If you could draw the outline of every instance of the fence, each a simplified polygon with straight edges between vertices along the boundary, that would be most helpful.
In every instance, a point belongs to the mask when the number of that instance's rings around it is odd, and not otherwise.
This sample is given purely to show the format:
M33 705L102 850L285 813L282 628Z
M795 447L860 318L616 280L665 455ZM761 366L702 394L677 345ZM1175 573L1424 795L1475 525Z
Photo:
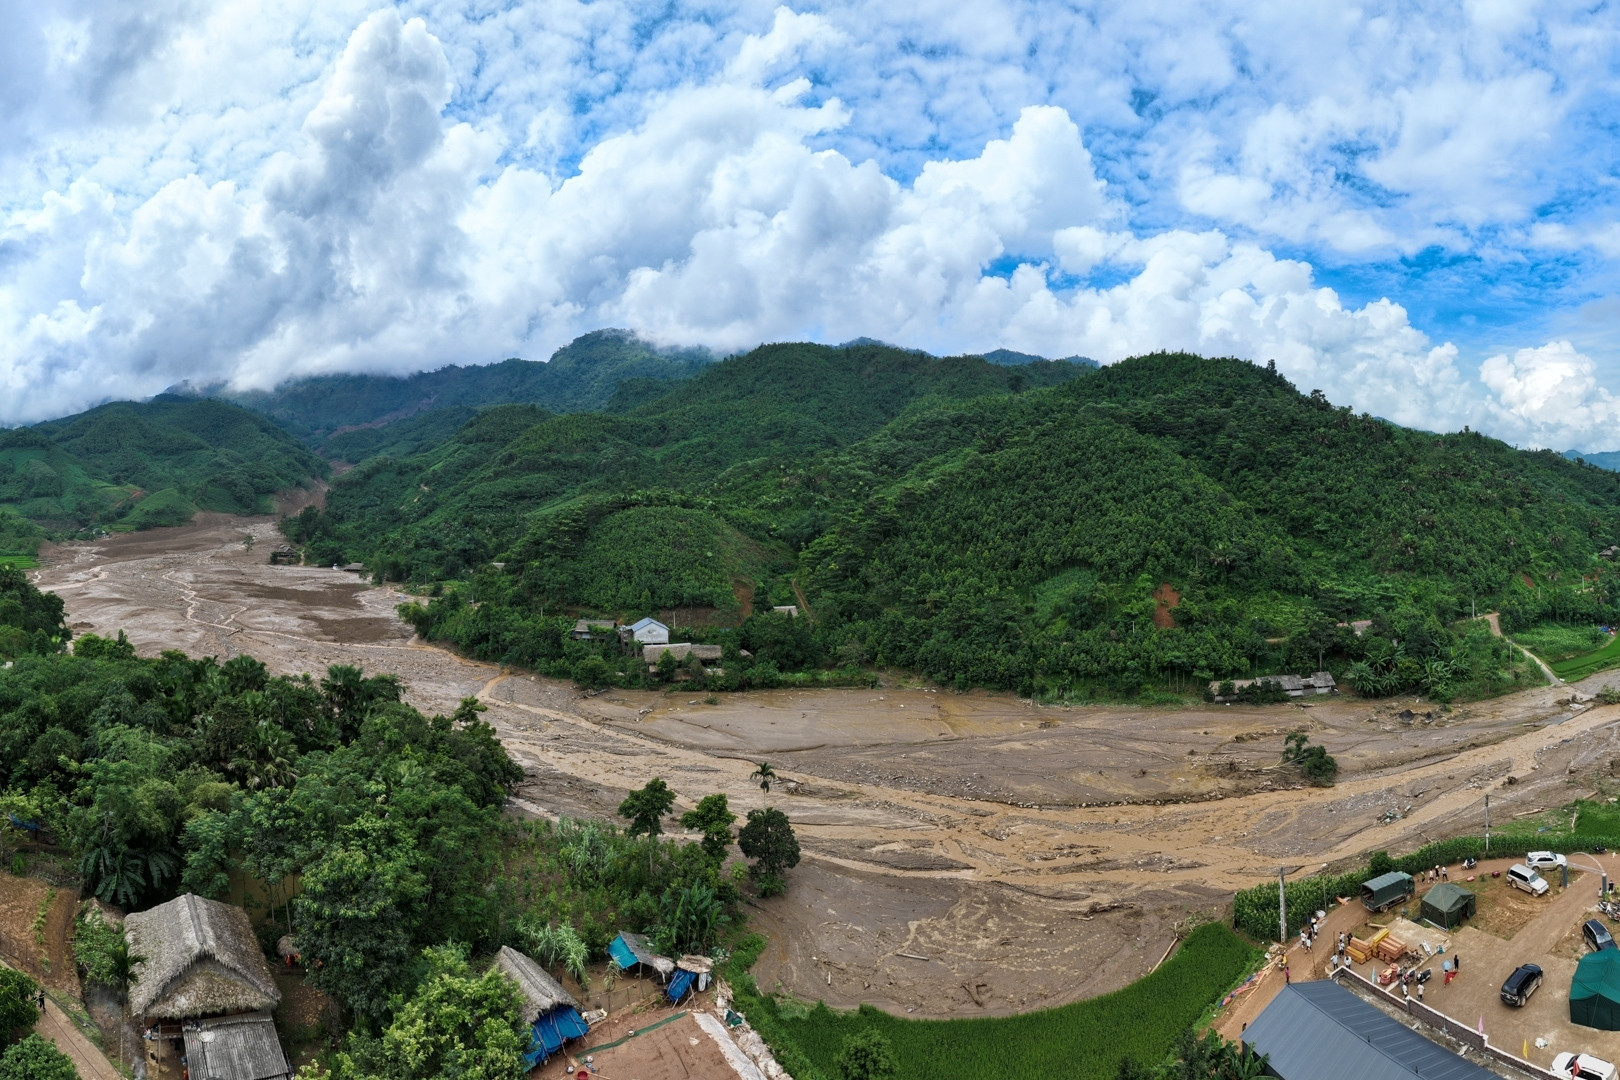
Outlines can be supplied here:
M0 930L0 953L9 965L28 974L38 980L42 980L46 976L40 959L45 948L34 941L32 937L24 938Z
M1341 968L1335 976L1340 982L1366 997L1374 998L1398 1007L1422 1023L1443 1033L1454 1040L1536 1080L1558 1080L1555 1074L1508 1052L1491 1045L1486 1035L1412 998L1402 999L1350 969Z

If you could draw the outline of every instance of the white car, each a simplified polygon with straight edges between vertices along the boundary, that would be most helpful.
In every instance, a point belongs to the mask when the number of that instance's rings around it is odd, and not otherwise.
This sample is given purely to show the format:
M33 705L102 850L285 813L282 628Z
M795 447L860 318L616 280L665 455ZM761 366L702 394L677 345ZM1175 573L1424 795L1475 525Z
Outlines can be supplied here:
M1596 1080L1616 1080L1617 1074L1616 1067L1607 1061L1583 1054L1562 1053L1555 1057L1551 1065L1551 1072L1564 1080L1573 1080L1577 1078Z
M1557 869L1567 865L1566 856L1548 851L1532 851L1525 856L1525 864L1536 869Z
M1526 892L1538 897L1546 894L1550 888L1547 882L1538 875L1536 871L1522 864L1515 864L1506 871L1505 877L1509 886Z

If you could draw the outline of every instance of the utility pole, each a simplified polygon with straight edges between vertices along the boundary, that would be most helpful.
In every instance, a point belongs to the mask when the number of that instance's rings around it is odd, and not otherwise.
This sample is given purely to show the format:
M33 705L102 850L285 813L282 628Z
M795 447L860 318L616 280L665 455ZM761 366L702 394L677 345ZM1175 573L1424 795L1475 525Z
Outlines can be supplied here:
M1484 798L1485 812L1485 851L1489 853L1490 833L1489 802L1489 796L1487 793Z
M1279 940L1283 945L1285 953L1287 947L1288 935L1285 894L1284 888L1286 867L1279 867Z

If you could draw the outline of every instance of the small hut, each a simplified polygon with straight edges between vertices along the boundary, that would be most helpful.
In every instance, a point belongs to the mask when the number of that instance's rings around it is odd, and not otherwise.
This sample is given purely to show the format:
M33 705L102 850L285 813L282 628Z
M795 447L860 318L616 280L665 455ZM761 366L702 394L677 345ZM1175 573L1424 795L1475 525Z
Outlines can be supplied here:
M566 1041L585 1035L589 1029L578 1010L578 1002L532 958L504 945L496 955L495 966L518 986L524 1000L522 1019L532 1032L531 1044L525 1054L525 1063L531 1069L561 1048Z
M146 1019L179 1020L240 1013L273 1011L281 996L246 914L241 908L187 894L149 910L125 916L125 930L131 954L145 957L128 997L132 1014Z
M126 915L124 929L130 953L143 958L129 994L130 1011L148 1035L152 1062L161 1066L165 1043L186 1045L189 1058L194 1040L214 1063L206 1073L193 1066L191 1074L229 1080L260 1080L291 1075L269 1016L282 998L244 910L188 893L149 910ZM210 1020L224 1017L234 1023L209 1025Z
M666 979L676 970L674 961L654 953L645 935L621 932L609 946L609 954L619 968L625 970L639 966L650 968Z
M1454 883L1442 882L1429 890L1424 896L1421 903L1421 917L1447 929L1452 929L1476 914L1477 902L1473 893Z
M666 991L669 1001L673 1004L677 1004L692 990L702 991L707 989L709 978L713 969L713 961L706 957L691 955L683 955L676 964L676 969Z

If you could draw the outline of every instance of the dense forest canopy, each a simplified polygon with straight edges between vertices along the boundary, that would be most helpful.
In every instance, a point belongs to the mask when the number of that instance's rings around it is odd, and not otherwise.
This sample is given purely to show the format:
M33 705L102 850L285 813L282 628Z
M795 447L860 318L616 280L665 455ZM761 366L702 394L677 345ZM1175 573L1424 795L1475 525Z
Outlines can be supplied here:
M650 397L565 416L517 405L484 410L446 439L399 457L375 456L335 484L326 513L308 512L286 528L319 561L362 560L381 578L414 582L442 595L410 612L420 629L488 657L569 673L592 651L567 639L568 615L704 611L692 633L741 650L772 631L748 611L804 602L815 621L769 661L776 672L889 663L943 680L1059 694L1190 686L1204 680L1326 665L1377 693L1418 685L1440 695L1497 691L1517 679L1510 651L1463 621L1473 610L1500 609L1509 628L1545 620L1608 620L1617 613L1611 564L1597 553L1620 540L1620 476L1549 452L1525 453L1471 431L1446 435L1410 431L1297 390L1272 368L1176 353L1140 357L1100 369L1064 361L1001 366L973 356L941 359L873 344L845 348L776 344L716 363ZM732 679L749 686L748 664L731 664Z
M96 528L130 529L186 523L198 510L245 514L270 512L273 494L328 475L328 465L267 418L229 403L161 395L147 403L112 403L66 419L0 432L0 554L33 550L47 530L65 535Z

